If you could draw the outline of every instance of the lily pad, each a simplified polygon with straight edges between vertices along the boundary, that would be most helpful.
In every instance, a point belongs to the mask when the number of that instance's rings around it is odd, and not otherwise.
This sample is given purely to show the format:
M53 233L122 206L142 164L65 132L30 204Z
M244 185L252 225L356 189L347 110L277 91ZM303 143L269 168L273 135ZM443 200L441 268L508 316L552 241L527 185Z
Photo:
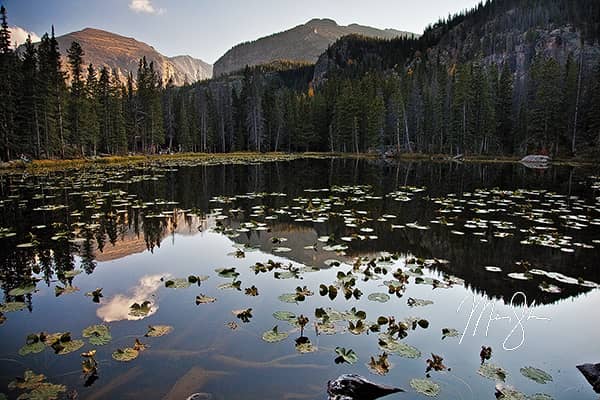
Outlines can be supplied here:
M500 381L504 382L507 376L507 372L502 368L494 364L486 363L479 367L477 373L486 378L493 380Z
M36 284L27 284L29 285L24 285L11 289L8 293L8 295L13 296L21 296L32 293L34 292L36 288Z
M346 349L342 347L335 347L335 353L339 356L335 359L335 363L337 364L347 362L345 363L353 364L357 362L358 360L358 355L351 349Z
M289 323L293 324L297 321L297 317L294 313L287 311L278 311L273 313L273 317L281 321L289 322Z
M529 400L529 397L514 388L514 387L500 383L495 386L496 391L495 395L497 399L502 400Z
M421 357L421 353L419 349L403 342L394 339L386 334L381 334L379 337L379 347L386 352L396 354L402 357L415 359Z
M129 315L135 317L144 317L146 316L150 313L151 309L151 302L149 301L144 301L144 302L140 304L136 302L137 303L133 303L130 307Z
M40 339L38 335L33 334L28 336L27 340L25 345L20 348L18 352L19 355L24 356L29 354L33 354L42 352L46 348L46 344L42 341Z
M208 296L206 296L202 294L196 296L196 305L202 304L206 304L213 303L216 301L216 298Z
M46 382L44 382L46 378L43 374L36 374L29 370L24 373L24 378L18 378L8 384L9 389L15 389L28 390L29 392L22 393L18 398L20 400L52 400L57 399L60 395L60 393L66 392L66 387L63 385L58 385Z
M165 281L165 286L166 288L179 289L188 288L191 286L191 282L187 279L179 278L175 279L173 279Z
M413 298L412 297L407 300L407 304L411 307L418 307L425 306L433 304L433 301L429 300Z
M215 269L215 273L216 271L220 277L227 278L235 278L241 275L237 272L235 267L231 267L233 268L221 268Z
M148 328L148 332L144 335L147 337L160 337L168 334L173 331L173 327L168 325L149 325Z
M520 369L520 373L524 376L540 384L545 384L549 382L553 381L552 376L546 372L540 369L533 367L524 367Z
M447 337L456 337L460 336L460 332L457 330L453 328L443 328L442 331L442 340L446 338Z
M410 380L410 385L416 392L424 395L430 397L435 397L439 395L440 391L440 385L430 379L419 379L415 378Z
M376 358L371 355L370 361L367 365L370 370L375 374L382 375L382 376L387 374L391 368L391 363L389 362L387 353L384 352Z
M288 333L278 331L278 327L277 325L271 330L267 331L262 334L262 339L267 342L271 343L278 342L284 340L289 336Z
M112 339L108 326L103 324L98 325L92 325L86 328L82 332L82 336L89 339L90 344L99 346L108 344Z
M6 302L8 303L1 304L0 307L0 312L13 312L21 310L25 308L26 308L26 303L22 302Z
M64 287L58 285L56 286L55 287L55 296L57 297L63 294L71 294L76 292L80 290L79 288L74 286L68 285Z
M118 349L112 353L112 358L117 361L126 362L133 360L138 357L139 353L139 351L135 349L131 348L125 348L121 349Z
M60 345L61 347L57 354L61 355L65 355L76 351L83 347L85 343L81 340L68 340L70 341L63 342L61 341Z
M286 293L281 295L277 298L281 301L287 303L292 303L297 304L298 301L296 297L297 297L296 293Z
M310 341L307 337L302 336L298 338L297 338L295 342L295 347L296 351L302 354L310 353L318 351L317 350L317 349Z
M372 293L368 296L368 300L372 301L376 301L382 303L384 303L390 300L390 296L388 294L382 293Z

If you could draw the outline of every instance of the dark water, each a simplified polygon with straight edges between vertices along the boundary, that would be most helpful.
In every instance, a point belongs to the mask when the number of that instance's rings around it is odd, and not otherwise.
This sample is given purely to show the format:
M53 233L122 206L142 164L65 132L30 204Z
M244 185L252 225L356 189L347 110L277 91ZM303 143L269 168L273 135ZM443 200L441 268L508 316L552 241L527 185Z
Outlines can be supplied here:
M6 388L11 380L29 370L45 375L50 383L66 385L67 391L85 399L146 398L184 399L195 392L213 399L325 399L326 381L344 373L357 373L376 381L402 387L408 391L388 398L424 398L408 384L412 378L424 378L430 352L442 356L449 370L429 373L440 388L439 399L494 399L495 381L479 375L481 345L493 347L491 363L506 370L505 383L528 395L542 392L556 399L592 399L596 396L575 365L600 362L600 289L600 172L596 169L556 167L541 172L516 165L425 163L398 164L346 159L307 159L288 162L205 166L132 167L31 176L11 175L1 176L0 237L2 303L25 302L23 310L3 313L6 320L0 327L0 391L15 399L22 392ZM337 309L366 311L365 327L372 327L381 315L400 321L413 317L429 321L427 328L409 326L404 342L421 351L415 359L390 353L391 368L384 377L371 373L367 363L383 353L378 336L389 328L381 324L379 332L350 332L348 321L335 322L335 334L317 333L315 309ZM86 345L71 353L59 356L49 347L37 354L18 355L29 333L66 332ZM303 333L317 351L301 355L294 346L301 333L298 327L273 317L275 311L288 311L310 318ZM92 346L81 333L88 325L108 324L113 340L104 346ZM80 353L97 349L98 379L86 388ZM149 347L129 363L111 359L114 350L133 346L136 337ZM538 367L552 376L552 381L541 385L520 374L521 367ZM339 272L352 272L361 295L345 298ZM205 274L209 280L180 289L165 287L166 281ZM387 283L402 286L398 278L408 280L386 303L369 300L370 293L388 293ZM296 304L280 301L279 295L295 292L299 285L314 293ZM356 364L335 364L337 346L356 351ZM149 325L171 325L174 331L164 337L144 337ZM260 337L275 326L290 336L276 343L266 343ZM149 301L150 313L143 318L130 316L131 304ZM318 292L321 284L337 286L339 291L334 301ZM272 271L255 272L251 267L269 260L279 263ZM36 283L34 293L12 296L9 290ZM236 267L236 279L220 277L214 269ZM246 324L231 311L252 308L252 317ZM97 304L86 293L101 287L103 296ZM199 294L216 298L215 303L195 305ZM442 328L455 328L461 335L442 339ZM411 299L431 300L433 304L410 307ZM217 286L238 281L240 290ZM56 287L78 287L57 296ZM258 289L258 297L244 294L252 285Z

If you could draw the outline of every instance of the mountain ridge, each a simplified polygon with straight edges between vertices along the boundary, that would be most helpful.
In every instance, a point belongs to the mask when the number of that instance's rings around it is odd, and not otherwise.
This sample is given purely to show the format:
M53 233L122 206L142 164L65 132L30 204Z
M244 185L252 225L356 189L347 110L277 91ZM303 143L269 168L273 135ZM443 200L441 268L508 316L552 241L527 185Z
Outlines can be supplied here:
M82 46L84 53L84 62L87 64L92 63L97 69L105 66L110 69L115 69L123 82L131 71L135 76L139 61L143 56L150 62L154 62L156 70L160 73L164 82L171 78L175 86L180 86L186 83L193 83L199 80L212 78L212 66L204 61L185 55L170 57L163 55L152 46L136 39L97 28L88 27L80 30L56 37L63 59L63 65L66 65L66 53L72 42L76 41Z
M284 60L315 63L326 48L338 39L346 35L357 34L369 37L379 37L385 39L391 39L397 37L416 37L414 33L396 30L391 28L381 29L355 24L351 24L347 26L338 25L336 21L326 18L314 18L305 23L287 30L235 45L214 63L214 75L216 77L243 69L246 65L251 66L263 64L276 60Z

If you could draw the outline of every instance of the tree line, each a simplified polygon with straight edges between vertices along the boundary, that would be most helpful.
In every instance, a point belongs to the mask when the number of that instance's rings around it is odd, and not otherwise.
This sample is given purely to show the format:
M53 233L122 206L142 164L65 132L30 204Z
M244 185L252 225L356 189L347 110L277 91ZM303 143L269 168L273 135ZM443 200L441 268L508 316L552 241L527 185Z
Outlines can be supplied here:
M12 50L5 7L1 11L0 46L0 153L5 161L23 154L36 158L58 158L167 151L213 152L254 151L415 152L453 154L518 155L535 152L556 155L597 155L600 148L600 67L586 64L582 54L571 53L564 64L551 57L531 56L522 75L517 77L515 67L505 60L493 63L485 62L480 48L476 55L456 59L428 56L427 48L444 41L446 46L458 46L460 35L449 40L447 33L467 29L464 24L469 21L477 29L487 30L480 22L501 8L524 2L531 3L530 13L512 15L530 27L565 13L577 14L576 1L552 0L552 13L536 19L540 3L536 0L505 0L486 3L428 27L421 39L409 38L386 41L353 36L342 38L325 53L331 61L324 79L316 79L315 66L284 61L253 67L219 78L177 88L158 74L152 62L140 59L136 75L130 72L123 83L116 72L86 64L84 50L74 41L69 48L64 66L53 30L35 46L29 38L20 52ZM598 40L600 30L573 17L590 40ZM571 4L566 12L558 4ZM481 46L489 45L484 34Z

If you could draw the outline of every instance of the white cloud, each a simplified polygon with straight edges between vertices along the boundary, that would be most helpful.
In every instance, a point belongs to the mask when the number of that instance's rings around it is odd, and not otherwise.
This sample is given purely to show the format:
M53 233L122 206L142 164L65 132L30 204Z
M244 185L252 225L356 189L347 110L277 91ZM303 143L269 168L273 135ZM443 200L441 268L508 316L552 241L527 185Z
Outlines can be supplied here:
M30 32L20 27L16 26L10 26L9 29L11 33L11 41L13 45L16 43L20 45L24 44L29 34L30 35L32 42L37 42L41 40L39 36L35 32Z
M137 13L159 14L158 15L165 13L165 9L159 8L155 8L151 2L151 0L131 0L129 6L130 9Z

